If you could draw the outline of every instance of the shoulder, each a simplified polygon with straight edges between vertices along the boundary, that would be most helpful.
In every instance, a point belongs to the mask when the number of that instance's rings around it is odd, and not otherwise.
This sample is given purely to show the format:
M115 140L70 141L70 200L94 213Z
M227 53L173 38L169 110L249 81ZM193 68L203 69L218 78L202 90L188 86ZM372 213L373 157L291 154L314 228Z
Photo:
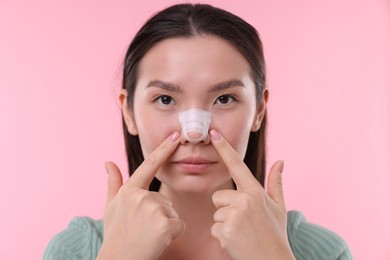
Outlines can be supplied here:
M296 259L334 259L343 260L352 259L352 256L348 247L344 240L339 236L333 232L320 226L307 222L303 214L297 211L288 211L288 225L287 230L289 242Z
M86 217L75 217L69 224L67 228L56 235L53 238L49 243L44 253L43 258L44 260L57 259L95 259L101 246L103 239L103 222L100 220L96 220Z

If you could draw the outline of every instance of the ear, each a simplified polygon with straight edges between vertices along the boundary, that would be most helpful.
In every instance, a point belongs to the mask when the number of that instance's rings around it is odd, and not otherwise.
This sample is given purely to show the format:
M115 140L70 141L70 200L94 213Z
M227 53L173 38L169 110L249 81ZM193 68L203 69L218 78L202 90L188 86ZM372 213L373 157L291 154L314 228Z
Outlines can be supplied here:
M123 89L122 89L119 96L119 100L122 112L122 114L128 130L130 134L134 135L138 135L138 131L136 125L134 117L134 114L131 107L130 109L128 106L127 97L128 95L127 90Z
M268 100L268 96L269 94L268 89L265 88L263 91L257 111L251 130L253 132L255 132L259 130L265 114Z

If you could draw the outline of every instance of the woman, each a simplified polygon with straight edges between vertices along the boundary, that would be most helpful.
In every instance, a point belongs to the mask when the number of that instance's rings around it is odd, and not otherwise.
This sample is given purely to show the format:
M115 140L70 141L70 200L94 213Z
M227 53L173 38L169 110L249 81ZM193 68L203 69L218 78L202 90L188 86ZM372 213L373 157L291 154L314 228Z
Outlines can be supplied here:
M287 212L283 198L282 181L283 161L276 162L271 168L266 189L264 189L265 171L265 149L266 107L269 93L266 87L265 68L262 45L255 29L240 18L232 14L208 5L183 4L170 7L154 15L139 31L130 45L125 58L123 77L123 87L119 98L122 108L124 133L130 172L130 179L124 184L120 172L115 163L107 162L108 188L107 202L103 221L97 221L87 218L75 218L66 230L56 236L49 245L44 255L45 259L256 259L352 259L349 249L342 239L332 232L306 222L302 214L298 212ZM204 136L198 140L190 136L199 133L183 131L188 126L177 118L186 113L192 113L201 126L206 119L202 115L210 116L211 120L204 124L206 130L199 130Z

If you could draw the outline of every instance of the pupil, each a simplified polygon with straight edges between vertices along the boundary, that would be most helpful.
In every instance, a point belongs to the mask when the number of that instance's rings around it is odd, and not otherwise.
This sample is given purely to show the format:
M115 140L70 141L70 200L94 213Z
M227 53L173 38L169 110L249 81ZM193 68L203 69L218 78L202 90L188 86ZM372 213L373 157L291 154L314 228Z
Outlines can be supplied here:
M168 96L162 96L161 98L161 102L166 105L169 104L170 104L171 100L172 99Z
M228 101L228 97L226 96L220 96L219 99L220 103L226 104Z

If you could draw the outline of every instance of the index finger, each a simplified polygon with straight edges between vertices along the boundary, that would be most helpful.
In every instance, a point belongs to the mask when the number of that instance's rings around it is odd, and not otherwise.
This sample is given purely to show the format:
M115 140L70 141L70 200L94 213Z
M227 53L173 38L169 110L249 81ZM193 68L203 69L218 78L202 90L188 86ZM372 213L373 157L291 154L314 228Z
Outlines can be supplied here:
M242 159L224 137L220 133L213 129L210 132L211 137L211 141L214 147L227 167L232 178L236 184L238 190L246 188L255 184L258 185L258 182Z
M144 189L148 189L149 186L154 177L161 166L164 163L177 147L179 143L178 140L180 135L177 131L172 134L162 143L148 156L147 156L143 162L136 170L129 179L128 183L134 186Z

